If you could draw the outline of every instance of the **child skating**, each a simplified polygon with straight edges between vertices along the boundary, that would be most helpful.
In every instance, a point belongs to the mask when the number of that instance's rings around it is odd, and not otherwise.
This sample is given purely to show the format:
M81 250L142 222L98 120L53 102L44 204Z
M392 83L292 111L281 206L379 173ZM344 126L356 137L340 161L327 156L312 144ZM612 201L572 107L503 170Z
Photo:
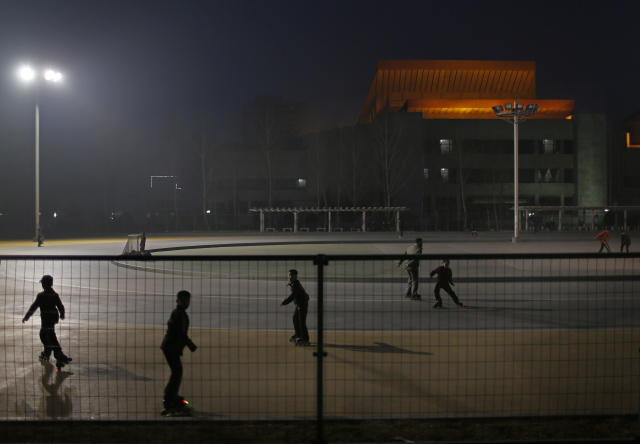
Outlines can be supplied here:
M294 330L294 334L289 340L297 346L310 346L308 330L306 324L306 320L308 309L309 296L304 289L298 279L298 272L294 269L290 269L288 275L289 284L287 284L290 288L290 295L280 304L284 306L293 301L296 307L293 318Z
M442 300L440 296L440 289L443 289L451 297L455 304L462 308L466 308L466 305L459 301L457 296L450 285L455 286L452 279L452 272L449 266L449 259L443 259L441 266L433 270L430 274L432 278L435 273L437 282L434 291L436 302L433 307L436 308L442 308Z
M161 345L161 347L171 371L171 375L164 391L164 409L161 414L164 416L185 416L190 415L189 402L182 397L178 393L182 378L183 371L181 358L184 347L187 346L191 352L195 352L197 347L188 336L189 320L186 310L190 304L191 295L187 290L182 290L177 293L176 300L177 306L172 312L167 324L168 326L167 331Z
M65 309L58 294L53 289L53 277L49 275L44 275L40 281L44 290L37 295L36 299L26 313L22 321L24 323L33 315L38 308L40 309L41 321L40 338L45 350L40 354L39 359L42 362L48 362L52 353L56 359L56 368L59 370L66 365L70 363L72 359L63 353L55 332L55 326L59 321L65 319Z

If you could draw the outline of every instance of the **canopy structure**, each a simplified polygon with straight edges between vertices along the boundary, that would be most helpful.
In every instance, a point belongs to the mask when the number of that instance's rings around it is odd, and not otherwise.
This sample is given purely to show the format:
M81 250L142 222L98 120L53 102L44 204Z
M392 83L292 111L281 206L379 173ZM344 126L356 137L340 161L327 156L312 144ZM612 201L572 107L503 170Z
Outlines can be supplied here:
M388 213L395 212L396 216L396 232L400 232L400 212L409 210L407 207L282 207L270 207L266 208L250 208L249 212L256 212L260 214L260 232L265 232L264 221L264 213L289 213L293 214L293 232L298 232L298 213L327 213L327 231L332 232L332 214L344 212L360 212L362 216L361 231L366 232L366 214L380 212Z

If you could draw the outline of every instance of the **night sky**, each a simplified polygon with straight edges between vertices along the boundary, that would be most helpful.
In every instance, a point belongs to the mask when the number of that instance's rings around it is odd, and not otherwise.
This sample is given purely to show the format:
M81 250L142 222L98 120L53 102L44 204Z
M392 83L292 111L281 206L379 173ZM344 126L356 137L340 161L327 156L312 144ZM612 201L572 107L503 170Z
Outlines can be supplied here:
M614 124L640 109L640 67L637 1L584 2L532 1L515 6L507 2L307 1L27 1L0 0L0 211L33 223L33 109L35 93L16 82L15 69L20 62L56 66L67 75L62 88L40 88L43 206L108 208L133 195L149 174L198 175L191 170L197 155L186 135L203 114L215 116L217 138L228 143L238 137L235 123L242 106L257 96L271 95L309 103L317 129L354 124L380 59L467 59L534 60L537 64L537 96L542 99L575 99L577 111L606 112Z

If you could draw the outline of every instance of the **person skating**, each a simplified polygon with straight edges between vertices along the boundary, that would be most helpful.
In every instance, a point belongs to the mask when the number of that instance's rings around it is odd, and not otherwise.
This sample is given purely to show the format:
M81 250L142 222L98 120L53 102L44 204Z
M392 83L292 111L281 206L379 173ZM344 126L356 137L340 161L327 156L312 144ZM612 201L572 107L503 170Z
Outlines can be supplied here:
M611 236L608 231L608 230L605 229L599 233L593 238L595 239L599 239L600 241L600 248L598 252L599 253L601 253L605 247L608 253L610 252L610 248L608 242L608 241L611 237Z
M629 247L631 243L631 239L629 234L627 230L623 230L620 235L621 244L620 246L620 250L621 254L623 252L623 248L626 247L626 253L629 253Z
M176 300L177 306L172 312L167 323L167 331L161 344L161 348L171 371L170 377L164 391L164 409L161 415L169 416L183 411L188 402L178 395L179 388L181 383L183 369L181 359L184 347L187 346L191 352L195 352L197 347L188 336L189 320L186 310L190 304L191 295L187 290L182 290L177 293Z
M290 342L294 342L298 346L310 346L308 330L306 324L306 320L308 308L309 297L298 279L298 271L292 268L288 273L288 285L290 288L290 294L285 300L281 302L281 307L294 301L295 309L293 318L294 330L294 335L290 338Z
M399 260L398 265L404 267L408 274L407 288L406 290L405 297L417 300L421 298L420 294L418 293L419 283L419 260L415 258L408 259L407 256L422 255L422 239L417 237L415 244L410 245L406 250L402 258Z
M452 289L451 285L455 286L452 277L452 271L449 267L449 259L444 259L441 264L442 265L430 272L430 277L436 276L436 285L434 289L434 293L436 301L434 308L442 308L442 300L440 296L440 290L442 289L451 297L455 304L464 309L466 305L459 301L458 297Z
M56 360L56 366L58 370L73 360L63 353L55 332L55 326L59 321L65 319L65 308L59 296L53 289L53 277L49 275L44 275L40 281L43 291L38 294L22 320L24 324L35 312L39 307L41 320L40 338L45 350L40 354L39 359L43 363L48 362L52 353Z

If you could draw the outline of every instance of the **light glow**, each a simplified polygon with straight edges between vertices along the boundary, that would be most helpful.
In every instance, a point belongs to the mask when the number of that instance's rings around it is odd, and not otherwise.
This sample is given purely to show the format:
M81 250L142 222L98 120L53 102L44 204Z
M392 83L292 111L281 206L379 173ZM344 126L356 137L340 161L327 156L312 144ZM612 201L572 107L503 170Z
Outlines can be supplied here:
M46 69L44 73L44 76L45 80L56 83L60 83L63 79L63 76L61 72L51 69Z
M23 65L18 68L17 73L18 78L24 83L28 83L32 82L35 78L36 73L32 67L27 65Z

